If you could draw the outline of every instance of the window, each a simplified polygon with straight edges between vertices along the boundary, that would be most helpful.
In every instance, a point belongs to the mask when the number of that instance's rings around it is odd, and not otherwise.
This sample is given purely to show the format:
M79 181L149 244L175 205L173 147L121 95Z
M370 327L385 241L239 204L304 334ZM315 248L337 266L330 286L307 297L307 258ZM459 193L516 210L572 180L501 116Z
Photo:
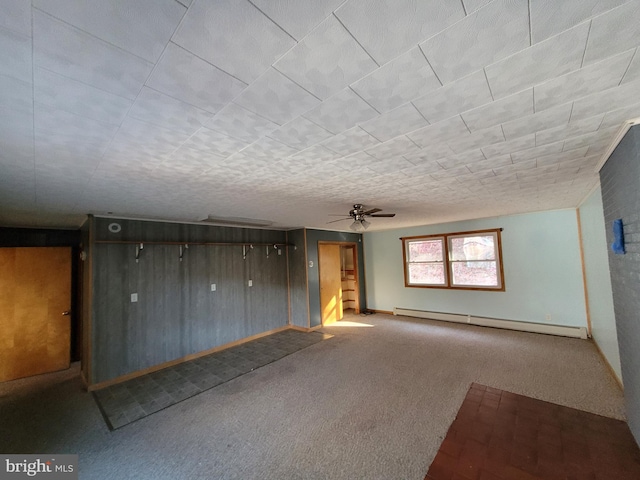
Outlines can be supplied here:
M405 276L405 287L422 287L485 290L504 291L503 272L501 257L501 244L500 229L426 236L402 238Z

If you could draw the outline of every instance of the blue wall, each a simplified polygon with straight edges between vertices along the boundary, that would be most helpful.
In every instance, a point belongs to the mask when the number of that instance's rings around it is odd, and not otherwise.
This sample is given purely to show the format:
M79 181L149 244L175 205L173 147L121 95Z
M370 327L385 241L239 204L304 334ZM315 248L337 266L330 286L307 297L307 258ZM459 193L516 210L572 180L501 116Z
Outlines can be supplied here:
M622 381L622 377L614 309L607 248L601 191L599 187L583 202L579 209L583 244L585 270L587 285L589 309L593 338L620 381Z
M368 233L364 233L367 304L370 309L391 311L395 307L451 313L470 314L487 317L559 325L586 327L586 313L576 211L571 209L483 219ZM399 237L478 230L503 227L502 240L505 292L451 290L424 288L408 288L404 286L402 247Z

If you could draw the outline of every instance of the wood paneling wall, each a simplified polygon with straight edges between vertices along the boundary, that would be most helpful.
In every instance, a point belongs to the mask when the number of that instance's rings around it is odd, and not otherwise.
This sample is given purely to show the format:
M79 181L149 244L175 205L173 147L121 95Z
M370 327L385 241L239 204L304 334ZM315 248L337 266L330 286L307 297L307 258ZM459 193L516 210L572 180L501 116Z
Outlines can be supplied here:
M304 229L288 231L288 236L289 242L296 245L295 249L289 248L289 271L290 275L289 284L290 288L291 316L291 323L293 325L305 328L310 328L309 319L308 286L307 285L307 265L305 239L305 233Z
M254 246L243 259L243 246L191 245L184 250L182 263L179 258L179 245L144 245L136 264L136 244L93 243L91 249L92 289L91 356L91 383L101 382L283 326L288 324L289 304L287 278L287 251L270 247L268 258L266 246ZM96 218L93 225L94 241L195 242L286 243L286 232L278 231ZM110 233L108 225L117 222L122 229L117 233ZM138 302L131 303L132 293L138 293ZM216 291L211 291L211 283L216 283ZM250 279L254 286L247 286Z

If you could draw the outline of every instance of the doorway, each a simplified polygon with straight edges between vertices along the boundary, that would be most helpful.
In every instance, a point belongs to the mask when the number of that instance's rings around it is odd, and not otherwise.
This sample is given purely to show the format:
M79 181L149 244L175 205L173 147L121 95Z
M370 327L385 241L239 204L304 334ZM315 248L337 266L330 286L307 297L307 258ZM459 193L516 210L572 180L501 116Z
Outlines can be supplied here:
M23 248L0 248L0 289L2 293L0 304L3 314L0 318L0 382L66 369L70 367L71 337L71 267L72 259L70 247L25 247Z
M357 244L340 242L318 242L318 249L321 319L323 325L333 323L342 319L345 311L360 314L360 305L358 269Z

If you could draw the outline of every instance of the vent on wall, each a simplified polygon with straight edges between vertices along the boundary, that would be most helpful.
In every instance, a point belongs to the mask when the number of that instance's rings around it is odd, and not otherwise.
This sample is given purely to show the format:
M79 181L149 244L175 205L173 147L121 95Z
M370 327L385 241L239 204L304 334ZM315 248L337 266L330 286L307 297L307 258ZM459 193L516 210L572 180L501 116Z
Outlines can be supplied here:
M587 339L588 337L586 328L525 322L474 316L470 315L433 312L394 307L394 315L401 315L427 319L469 324L474 325L536 333L540 333L568 337Z

